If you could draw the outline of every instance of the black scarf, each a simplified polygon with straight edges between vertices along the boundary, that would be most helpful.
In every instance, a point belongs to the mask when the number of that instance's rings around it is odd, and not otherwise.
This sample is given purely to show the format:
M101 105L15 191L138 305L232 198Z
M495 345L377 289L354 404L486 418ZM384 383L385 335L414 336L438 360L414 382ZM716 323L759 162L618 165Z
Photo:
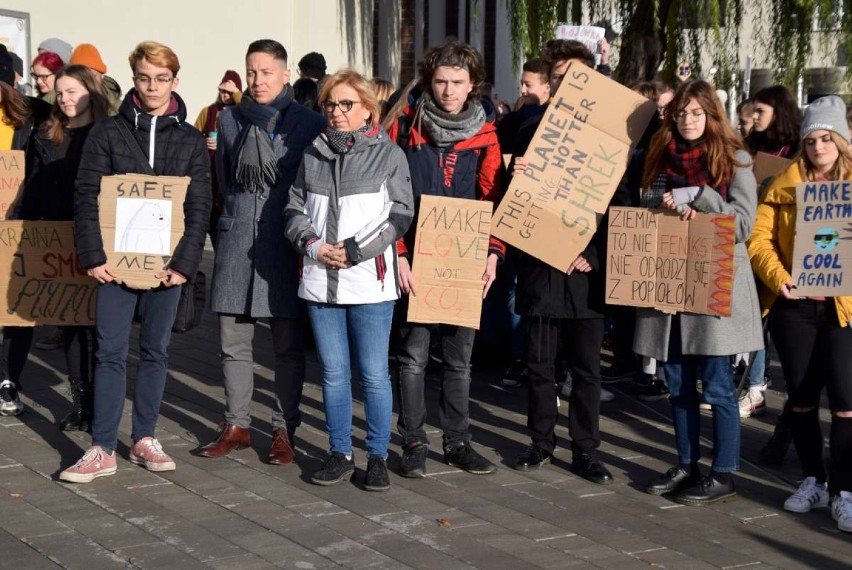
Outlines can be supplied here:
M254 101L246 90L239 106L240 114L251 124L243 132L238 151L235 178L249 192L263 191L274 186L277 178L277 158L274 150L273 139L284 113L292 100L282 92L277 98L267 105L261 105Z

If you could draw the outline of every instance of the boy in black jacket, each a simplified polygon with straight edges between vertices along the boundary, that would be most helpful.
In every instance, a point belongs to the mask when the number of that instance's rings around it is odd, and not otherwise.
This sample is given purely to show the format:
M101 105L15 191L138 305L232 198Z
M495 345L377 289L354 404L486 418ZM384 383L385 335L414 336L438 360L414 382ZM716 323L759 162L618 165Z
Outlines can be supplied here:
M169 47L155 42L142 42L129 56L135 88L128 93L120 107L117 120L124 122L134 141L125 141L114 118L104 119L94 126L85 144L76 184L75 205L75 234L80 265L101 284L97 293L95 322L97 342L92 446L76 464L61 472L60 480L83 483L116 472L115 451L126 388L126 367L130 330L137 304L140 321L140 358L134 396L130 461L153 471L175 470L175 465L154 436L167 373L167 349L180 295L180 286L195 275L201 260L211 205L209 160L203 136L186 121L186 106L177 94L179 60ZM166 269L156 275L164 283L155 289L143 290L129 288L115 282L116 275L105 254L99 220L98 196L102 176L141 171L143 167L128 142L137 143L155 174L163 176L187 176L191 178L184 205L185 230Z

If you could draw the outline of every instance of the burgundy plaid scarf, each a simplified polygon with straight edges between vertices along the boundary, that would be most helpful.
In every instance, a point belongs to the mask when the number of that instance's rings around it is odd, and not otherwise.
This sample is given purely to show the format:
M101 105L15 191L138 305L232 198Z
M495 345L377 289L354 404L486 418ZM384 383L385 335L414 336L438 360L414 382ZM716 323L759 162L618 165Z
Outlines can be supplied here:
M666 191L682 187L696 186L701 187L705 185L714 186L713 177L708 169L706 160L705 145L703 141L696 144L692 144L675 135L667 144L665 158ZM716 190L727 201L727 184L721 184Z

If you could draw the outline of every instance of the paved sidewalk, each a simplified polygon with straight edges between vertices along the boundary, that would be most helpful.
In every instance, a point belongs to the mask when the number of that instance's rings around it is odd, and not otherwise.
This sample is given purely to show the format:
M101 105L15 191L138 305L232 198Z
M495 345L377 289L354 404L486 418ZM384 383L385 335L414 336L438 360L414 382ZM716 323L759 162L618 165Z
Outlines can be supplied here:
M357 481L324 488L309 484L309 475L321 465L327 446L317 360L310 354L303 403L304 423L295 436L299 457L293 466L271 466L262 462L271 439L272 363L269 338L262 326L256 340L256 386L251 447L219 460L197 457L191 451L214 438L224 405L215 318L208 313L201 328L172 338L169 379L157 435L179 468L159 476L127 462L131 405L126 401L120 436L118 474L82 486L56 482L59 469L74 462L89 445L89 434L60 432L54 424L68 409L61 351L33 351L25 376L25 413L17 418L0 418L0 568L265 568L278 566L303 569L349 567L410 568L736 568L848 568L852 562L852 535L839 533L826 508L802 516L784 512L781 505L794 488L798 473L792 448L782 470L768 469L755 462L782 404L778 383L770 393L770 413L743 422L743 471L737 478L739 499L707 508L688 508L639 491L646 481L676 462L667 402L643 404L615 385L616 401L602 405L603 454L617 481L613 486L599 487L571 475L566 422L560 418L560 446L553 465L526 474L511 470L511 462L526 444L526 391L499 388L500 370L476 369L473 376L471 411L475 446L502 468L492 476L473 476L442 464L434 377L429 388L431 450L427 478L413 481L392 474L392 490L373 494L359 488L366 462L363 443L365 425L362 406L355 407ZM399 441L395 435L391 448L390 468L398 464ZM710 416L703 416L706 436L710 434ZM211 253L206 252L205 265L209 272ZM773 378L782 378L774 362Z

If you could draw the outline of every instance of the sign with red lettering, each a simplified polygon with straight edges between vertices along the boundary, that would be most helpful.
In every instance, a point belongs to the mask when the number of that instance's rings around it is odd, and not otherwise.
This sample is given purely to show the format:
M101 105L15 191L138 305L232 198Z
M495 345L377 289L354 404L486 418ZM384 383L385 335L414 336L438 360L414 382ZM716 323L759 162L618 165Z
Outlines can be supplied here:
M492 208L492 202L425 195L421 197L412 263L412 270L416 285L417 295L409 295L408 321L412 322L449 324L479 329L482 305L483 276L488 255Z
M791 274L794 284L793 293L798 296L820 296L831 297L852 295L852 182L848 181L800 183L796 187L796 229Z
M657 111L654 103L576 61L570 65L560 87L546 111L524 157L529 165L524 172L514 177L494 216L492 235L564 272L590 242L625 171L632 149Z
M159 286L163 282L154 276L167 268L176 247L184 232L184 217L183 206L190 179L186 177L150 176L129 174L102 177L99 198L99 210L102 238L108 262L115 270L118 282L135 289L150 289Z
M76 254L72 222L18 221L0 221L0 265L4 270L0 285L0 325L30 326L37 325L90 325L94 323L95 293L98 283L79 267Z
M700 212L690 221L683 221L676 212L624 207L611 207L609 215L607 260L606 300L608 304L655 308L664 312L685 312L730 317L734 270L735 216Z
M18 200L22 188L25 175L25 156L24 151L18 150L9 150L7 151L0 151L0 220L7 220L8 214L12 211L14 203Z

